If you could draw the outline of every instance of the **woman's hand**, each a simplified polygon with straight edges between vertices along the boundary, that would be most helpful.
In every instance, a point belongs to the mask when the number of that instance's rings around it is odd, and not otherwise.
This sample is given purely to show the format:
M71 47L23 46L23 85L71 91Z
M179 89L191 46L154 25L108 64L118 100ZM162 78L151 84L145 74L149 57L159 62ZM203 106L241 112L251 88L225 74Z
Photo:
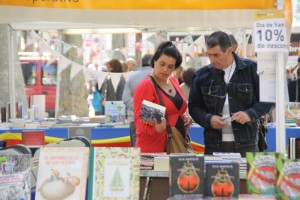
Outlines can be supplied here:
M190 116L186 115L184 115L184 125L187 131L188 130L189 130L191 126L192 122L192 118Z
M155 123L154 124L155 128L158 133L162 133L166 128L166 119L164 118L163 117L161 123L158 123L156 119L154 117L153 119Z

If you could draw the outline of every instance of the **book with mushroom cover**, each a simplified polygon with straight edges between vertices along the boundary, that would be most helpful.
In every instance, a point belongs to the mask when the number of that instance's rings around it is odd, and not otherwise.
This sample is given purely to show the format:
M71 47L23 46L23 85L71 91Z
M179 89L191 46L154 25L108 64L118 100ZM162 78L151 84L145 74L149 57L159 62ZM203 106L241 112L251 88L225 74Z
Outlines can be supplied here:
M90 200L107 199L105 200L114 199L139 199L140 175L140 148L114 147L96 147L91 149L89 184L88 199Z
M206 169L206 179L207 183L206 184L205 195L206 197L229 198L238 198L239 192L240 192L239 187L240 182L239 175L239 165L237 162L228 160L223 160L221 161L209 161L205 163Z
M43 199L58 199L71 200L76 199L81 200L85 200L86 198L87 175L88 171L88 161L90 153L90 149L87 147L42 147L40 153L38 164L38 171L36 191L35 198L36 200Z
M170 154L170 159L169 157L170 162L169 179L169 197L172 199L182 199L186 198L191 199L203 199L204 182L205 184L204 177L204 158L202 155L186 154Z
M30 171L31 163L31 154L14 155L0 155L0 199L14 199L31 200L31 175Z

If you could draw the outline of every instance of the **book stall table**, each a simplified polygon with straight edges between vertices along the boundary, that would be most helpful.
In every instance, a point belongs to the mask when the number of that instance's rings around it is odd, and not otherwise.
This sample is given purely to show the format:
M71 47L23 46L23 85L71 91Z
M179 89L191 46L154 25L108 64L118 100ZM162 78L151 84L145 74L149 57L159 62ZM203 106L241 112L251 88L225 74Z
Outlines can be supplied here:
M123 147L130 147L130 133L129 126L115 127L96 127L91 129L92 146L100 146ZM55 127L53 128L38 128L44 130L45 130L45 144L49 143L58 142L64 139L68 138L68 127ZM28 129L13 129L10 128L6 129L0 129L0 141L5 141L7 146L10 146L21 143L21 134L23 130L30 130ZM203 127L193 125L189 131L192 141L192 146L194 149L195 153L204 153ZM268 127L266 138L268 146L267 152L276 152L276 127ZM291 137L300 137L300 127L286 127L286 146L288 146L290 136Z

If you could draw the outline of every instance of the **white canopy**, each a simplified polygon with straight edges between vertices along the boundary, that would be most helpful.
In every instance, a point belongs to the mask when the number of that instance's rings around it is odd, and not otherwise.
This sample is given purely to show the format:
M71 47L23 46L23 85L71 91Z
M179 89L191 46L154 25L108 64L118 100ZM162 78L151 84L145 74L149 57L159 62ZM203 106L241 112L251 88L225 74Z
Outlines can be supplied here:
M9 6L0 6L0 23L5 24L11 24L13 28L26 30L27 29L67 29L71 28L75 29L96 28L146 28L150 30L160 29L165 29L171 31L181 31L206 30L209 28L225 28L229 29L252 28L253 24L253 10L249 9L237 10L97 10L75 9L62 9L40 8Z

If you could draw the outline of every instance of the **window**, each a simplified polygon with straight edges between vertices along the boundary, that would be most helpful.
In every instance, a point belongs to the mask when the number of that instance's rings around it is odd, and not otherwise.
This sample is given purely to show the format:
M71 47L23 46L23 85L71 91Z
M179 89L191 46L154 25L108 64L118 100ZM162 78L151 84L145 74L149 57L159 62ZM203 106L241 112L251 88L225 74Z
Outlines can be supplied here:
M57 64L54 64L46 65L46 63L42 65L42 85L50 85L55 86L57 83Z
M22 70L24 79L24 82L26 86L32 86L36 85L36 64L34 63L22 63L21 66L22 66Z

